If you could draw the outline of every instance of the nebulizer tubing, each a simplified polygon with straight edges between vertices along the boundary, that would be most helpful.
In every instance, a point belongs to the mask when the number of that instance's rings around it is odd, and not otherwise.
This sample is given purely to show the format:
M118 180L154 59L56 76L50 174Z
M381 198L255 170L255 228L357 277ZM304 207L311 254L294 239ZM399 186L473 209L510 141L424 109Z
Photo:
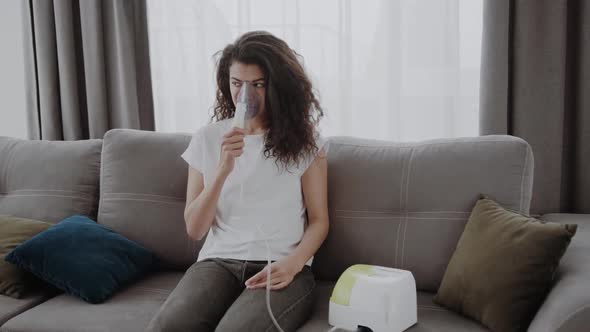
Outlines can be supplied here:
M258 112L260 103L259 98L251 82L247 81L242 81L242 85L238 94L237 99L236 108L233 120L233 126L240 128L245 129L250 120L255 117ZM280 332L284 332L278 323L272 312L270 301L271 259L271 252L266 233L262 230L261 225L257 223L256 227L263 236L267 253L267 259L266 298L266 304L269 315L274 325ZM240 188L240 206L243 206L243 184L244 180L241 181ZM239 158L234 161L238 162Z

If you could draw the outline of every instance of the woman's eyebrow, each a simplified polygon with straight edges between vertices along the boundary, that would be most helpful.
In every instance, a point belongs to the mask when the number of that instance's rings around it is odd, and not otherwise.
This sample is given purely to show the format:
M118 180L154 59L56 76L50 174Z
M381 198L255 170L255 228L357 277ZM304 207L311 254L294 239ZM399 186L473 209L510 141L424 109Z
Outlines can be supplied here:
M255 82L260 81L265 79L263 78L259 78L254 80L251 82ZM243 81L234 77L231 77L231 79L233 79L237 81L241 82Z

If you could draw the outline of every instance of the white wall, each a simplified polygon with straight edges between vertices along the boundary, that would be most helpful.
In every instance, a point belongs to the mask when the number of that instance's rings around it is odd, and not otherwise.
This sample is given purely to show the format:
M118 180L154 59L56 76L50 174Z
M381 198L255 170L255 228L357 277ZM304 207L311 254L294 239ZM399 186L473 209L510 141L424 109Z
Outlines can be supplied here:
M25 106L24 79L24 69L22 39L22 26L21 5L20 0L2 0L0 3L0 136L7 136L23 138L27 138L27 132Z

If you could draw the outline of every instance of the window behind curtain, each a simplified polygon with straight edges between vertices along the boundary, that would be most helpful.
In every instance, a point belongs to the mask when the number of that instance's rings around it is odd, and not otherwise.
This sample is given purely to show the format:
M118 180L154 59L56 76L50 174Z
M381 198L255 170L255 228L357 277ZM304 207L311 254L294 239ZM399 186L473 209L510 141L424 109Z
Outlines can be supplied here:
M0 136L6 136L26 139L28 137L25 96L24 69L22 31L22 23L21 4L17 1L0 1L0 45L2 45L2 52L0 56Z
M266 30L283 39L304 58L304 65L317 89L326 114L321 123L322 134L329 136L342 135L401 141L418 140L441 137L478 136L479 71L482 21L482 0L413 0L401 1L379 0L260 0L180 1L148 0L151 55L157 131L170 132L192 132L210 120L216 87L214 77L215 65L212 55L246 31Z

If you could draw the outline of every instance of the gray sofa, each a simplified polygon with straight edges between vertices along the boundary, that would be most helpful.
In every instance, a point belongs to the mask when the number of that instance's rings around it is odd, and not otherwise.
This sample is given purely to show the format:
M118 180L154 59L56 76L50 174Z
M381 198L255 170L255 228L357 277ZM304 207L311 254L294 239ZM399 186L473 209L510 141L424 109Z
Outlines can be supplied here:
M331 227L328 238L315 256L313 267L317 280L317 306L310 321L300 329L305 332L327 331L328 299L336 279L349 265L360 263L381 265L410 270L415 277L418 289L418 323L408 331L487 331L481 325L436 305L432 301L461 232L479 193L487 193L507 208L529 213L534 165L531 147L523 140L512 136L494 135L489 136L396 143L348 137L330 137L329 162L329 210ZM84 214L154 251L161 261L156 271L125 287L103 304L90 304L51 288L19 300L0 295L0 332L35 331L142 331L182 276L184 271L196 258L201 242L193 241L186 236L183 215L188 165L179 157L190 141L190 134L180 133L172 134L114 128L101 139L63 142L21 140L0 136L0 213L53 222L74 214ZM551 214L542 217L551 221L579 223L579 229L562 261L555 285L529 328L533 332L590 330L590 215Z

